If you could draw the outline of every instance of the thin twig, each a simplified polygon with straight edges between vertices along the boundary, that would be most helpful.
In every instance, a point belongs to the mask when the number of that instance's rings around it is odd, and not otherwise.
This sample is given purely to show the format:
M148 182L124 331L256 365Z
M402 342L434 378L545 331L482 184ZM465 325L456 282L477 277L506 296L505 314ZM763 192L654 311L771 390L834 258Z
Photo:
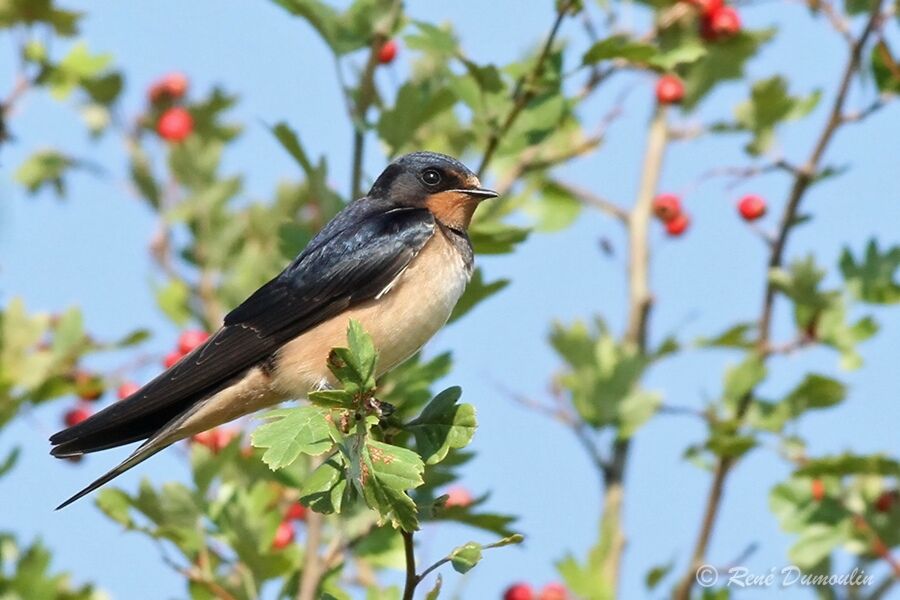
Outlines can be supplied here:
M618 220L623 223L627 224L629 220L629 215L628 211L611 201L597 195L588 189L570 183L557 182L557 185L564 189L584 205L598 210Z
M388 40L388 36L399 16L402 5L401 0L395 0L391 7L387 24L384 30L374 32L366 64L360 76L357 92L357 97L350 115L354 128L352 152L351 187L351 201L361 197L362 191L363 163L367 125L366 121L368 110L376 100L378 95L374 79L376 70L379 65L379 54L381 49Z
M324 515L311 510L307 512L306 523L306 546L297 595L297 600L316 600L319 586L327 563L323 562L319 554L322 537L322 531L324 524ZM310 468L311 473L325 460L320 458L312 458Z
M416 573L416 565L414 547L413 533L401 529L401 534L404 543L405 561L406 568L405 581L403 600L413 600L415 589L421 579Z
M525 107L536 95L535 86L536 81L542 72L546 61L549 56L563 20L568 12L575 4L574 0L559 3L555 20L548 36L531 70L518 81L513 93L513 104L499 128L493 129L489 135L488 142L477 171L479 177L483 176L503 138L515 122L521 112Z

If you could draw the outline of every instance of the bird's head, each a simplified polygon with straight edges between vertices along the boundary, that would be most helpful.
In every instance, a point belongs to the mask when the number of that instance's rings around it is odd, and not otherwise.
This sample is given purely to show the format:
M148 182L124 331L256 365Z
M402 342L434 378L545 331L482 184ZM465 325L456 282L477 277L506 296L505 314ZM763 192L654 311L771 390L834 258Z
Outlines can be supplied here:
M442 154L430 152L416 152L401 157L389 165L377 179L368 195L372 197L387 198L400 205L427 208L441 224L463 232L469 227L475 209L482 200L499 196L496 192L483 188L476 174L456 159Z

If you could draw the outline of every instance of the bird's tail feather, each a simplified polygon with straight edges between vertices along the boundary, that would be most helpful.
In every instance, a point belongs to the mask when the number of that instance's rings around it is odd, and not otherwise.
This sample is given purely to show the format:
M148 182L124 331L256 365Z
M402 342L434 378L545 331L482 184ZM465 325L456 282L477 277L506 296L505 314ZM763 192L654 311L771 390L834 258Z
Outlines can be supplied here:
M56 507L58 511L88 494L122 474L170 445L172 442L161 442L159 437L154 437L136 449L128 458L80 491L75 494Z

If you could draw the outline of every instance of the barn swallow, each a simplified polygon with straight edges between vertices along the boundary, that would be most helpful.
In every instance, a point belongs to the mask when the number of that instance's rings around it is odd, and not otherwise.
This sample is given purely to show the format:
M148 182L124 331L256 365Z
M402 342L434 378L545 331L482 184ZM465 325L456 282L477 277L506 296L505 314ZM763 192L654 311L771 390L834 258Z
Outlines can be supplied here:
M459 161L438 153L418 152L398 158L383 171L366 196L350 204L333 218L285 269L225 316L223 325L206 342L129 397L50 437L53 456L66 458L146 440L120 464L57 507L65 507L179 440L284 401L304 398L308 392L336 383L326 364L331 348L344 346L349 319L357 320L372 338L379 355L378 376L413 356L446 322L472 275L474 256L467 230L478 203L499 194L483 188L477 176Z

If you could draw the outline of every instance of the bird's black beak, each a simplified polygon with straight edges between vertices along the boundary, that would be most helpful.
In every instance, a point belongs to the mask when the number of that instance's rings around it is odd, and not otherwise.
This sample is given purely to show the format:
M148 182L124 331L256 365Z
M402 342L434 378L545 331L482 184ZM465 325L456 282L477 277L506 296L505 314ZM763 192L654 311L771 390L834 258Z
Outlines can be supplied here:
M452 190L450 191L463 193L472 196L479 198L480 200L484 200L497 197L500 195L495 191L483 188L472 188L470 189L464 189Z

